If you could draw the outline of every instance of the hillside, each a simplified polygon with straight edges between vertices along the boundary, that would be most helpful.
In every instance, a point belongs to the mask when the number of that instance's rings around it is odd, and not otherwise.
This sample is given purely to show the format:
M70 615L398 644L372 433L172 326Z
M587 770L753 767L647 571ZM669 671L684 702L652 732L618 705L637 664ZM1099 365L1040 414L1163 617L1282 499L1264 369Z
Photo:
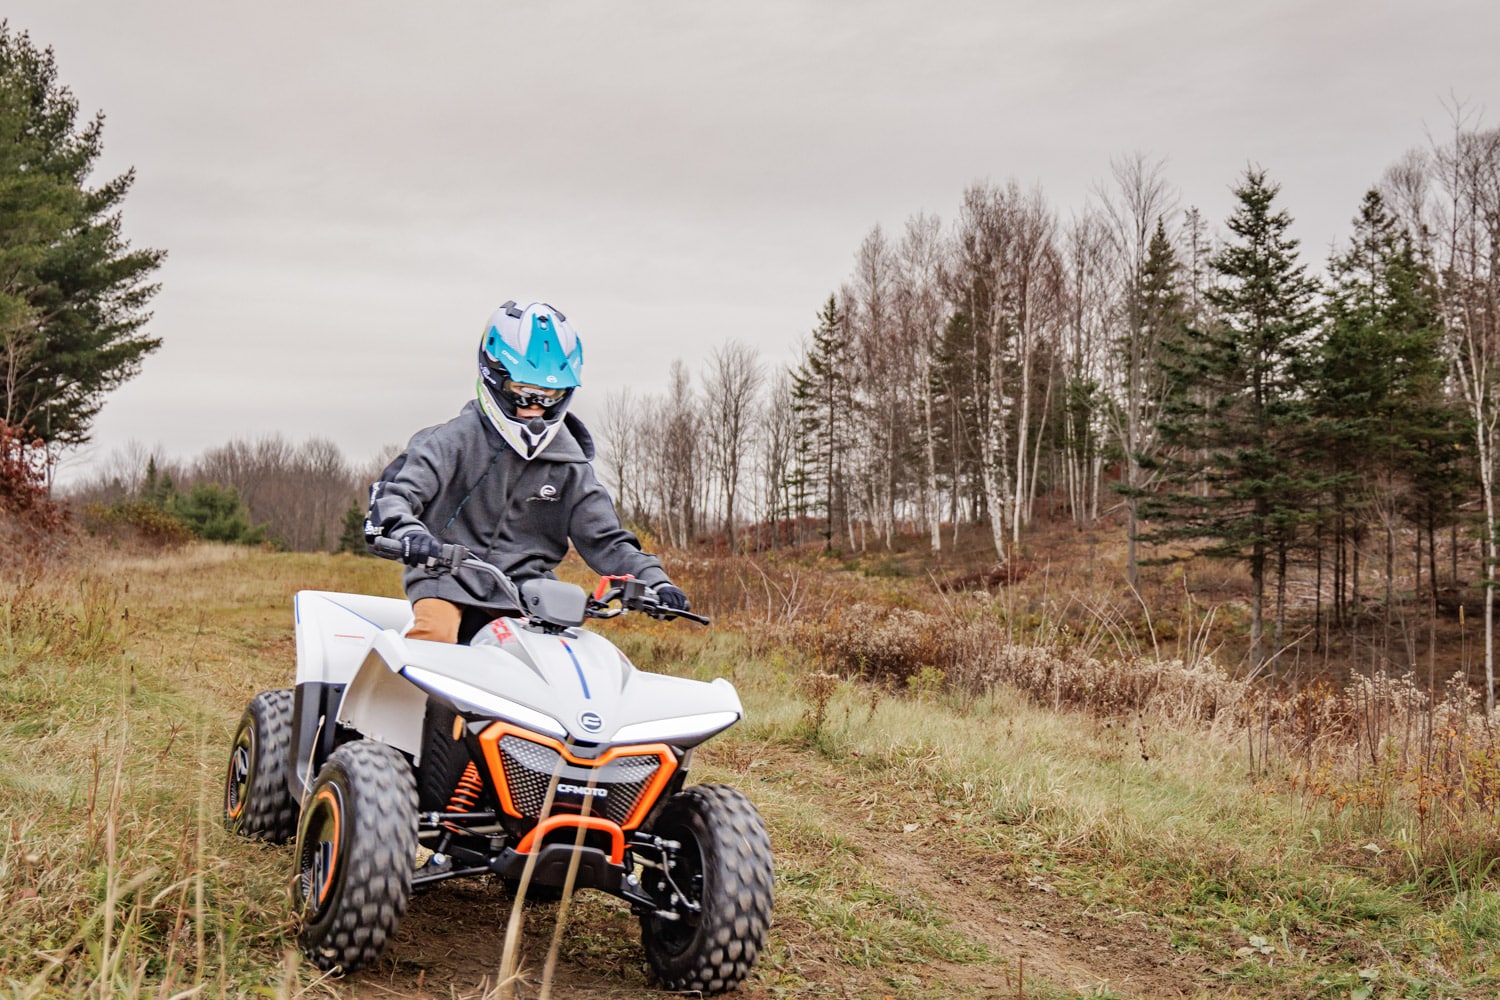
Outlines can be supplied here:
M776 910L770 950L741 994L750 997L1473 997L1500 989L1500 899L1493 880L1497 755L1481 722L1389 682L1364 688L1377 714L1350 715L1351 696L1338 684L1288 702L1237 681L1203 654L1218 645L1216 613L1204 605L1145 640L1090 595L1080 568L1033 571L1033 589L945 595L919 567L905 557L845 565L808 553L756 560L677 556L690 592L719 619L710 630L631 619L599 624L640 665L683 675L732 678L747 705L747 721L699 750L694 779L736 784L760 807L776 849ZM379 967L344 980L321 977L297 958L286 899L292 852L232 839L218 824L227 743L245 701L258 690L288 685L294 667L290 594L302 588L397 594L397 568L374 560L197 546L160 557L101 552L64 566L13 572L0 587L0 895L0 980L14 996L482 997L493 988L511 898L488 881L449 882L417 897ZM586 895L572 908L551 995L597 1000L650 995L634 919L612 900ZM524 997L536 996L558 908L527 908ZM1094 629L1047 612L1092 605Z

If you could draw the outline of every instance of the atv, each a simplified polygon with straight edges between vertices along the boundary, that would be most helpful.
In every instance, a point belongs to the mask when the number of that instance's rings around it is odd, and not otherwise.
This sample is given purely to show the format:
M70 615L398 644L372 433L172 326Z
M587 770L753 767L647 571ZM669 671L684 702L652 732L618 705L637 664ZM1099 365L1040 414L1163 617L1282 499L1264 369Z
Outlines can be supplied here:
M295 595L297 668L295 688L262 692L249 701L234 738L225 781L224 820L233 833L275 844L295 838L293 896L303 953L321 969L348 974L375 961L397 929L412 892L461 876L496 875L522 892L590 888L622 898L639 918L646 960L662 988L720 993L744 981L765 945L772 909L772 859L761 816L745 796L726 785L686 785L694 747L738 722L744 712L736 691L724 678L710 683L640 671L606 638L580 625L629 612L708 623L708 619L660 604L650 588L632 578L603 577L594 593L555 579L526 580L517 588L499 570L458 546L444 546L444 567L489 573L513 595L522 615L495 618L463 646L404 638L413 610L404 599L304 590ZM381 537L375 554L399 559L400 543Z

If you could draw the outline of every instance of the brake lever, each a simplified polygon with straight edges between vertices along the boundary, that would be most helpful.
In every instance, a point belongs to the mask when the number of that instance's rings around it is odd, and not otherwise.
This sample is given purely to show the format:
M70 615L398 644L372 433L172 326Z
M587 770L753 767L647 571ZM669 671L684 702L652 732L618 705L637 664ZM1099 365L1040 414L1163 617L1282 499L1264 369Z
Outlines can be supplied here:
M642 602L639 610L656 620L666 621L678 618L684 618L706 626L711 623L711 619L685 610L677 610L659 602L652 602L648 604Z

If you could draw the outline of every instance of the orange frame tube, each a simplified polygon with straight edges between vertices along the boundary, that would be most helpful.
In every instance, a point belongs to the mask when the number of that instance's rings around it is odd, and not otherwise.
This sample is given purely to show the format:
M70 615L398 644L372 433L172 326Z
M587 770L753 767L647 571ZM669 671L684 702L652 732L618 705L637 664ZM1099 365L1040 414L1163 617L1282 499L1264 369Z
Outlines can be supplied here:
M610 859L614 865L622 865L624 856L624 835L621 827L610 820L600 817L569 814L557 814L540 821L518 844L516 850L518 854L530 854L539 841L554 830L562 828L585 828L610 834L612 843Z

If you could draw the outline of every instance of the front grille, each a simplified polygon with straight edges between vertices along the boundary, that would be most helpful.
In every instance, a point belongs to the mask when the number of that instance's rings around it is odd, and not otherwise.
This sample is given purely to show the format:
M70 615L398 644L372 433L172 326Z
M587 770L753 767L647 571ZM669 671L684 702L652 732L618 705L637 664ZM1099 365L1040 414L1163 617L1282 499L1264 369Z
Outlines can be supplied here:
M500 760L513 805L526 819L540 818L547 790L555 773L560 785L600 789L606 793L604 797L591 796L590 813L623 825L643 793L663 764L656 753L621 756L599 766L581 766L568 763L556 750L513 735L506 735L499 740ZM586 793L560 790L554 796L554 811L579 811Z
M500 741L501 761L513 804L524 817L534 819L540 816L551 777L563 762L561 755L549 748L512 736L506 736Z

